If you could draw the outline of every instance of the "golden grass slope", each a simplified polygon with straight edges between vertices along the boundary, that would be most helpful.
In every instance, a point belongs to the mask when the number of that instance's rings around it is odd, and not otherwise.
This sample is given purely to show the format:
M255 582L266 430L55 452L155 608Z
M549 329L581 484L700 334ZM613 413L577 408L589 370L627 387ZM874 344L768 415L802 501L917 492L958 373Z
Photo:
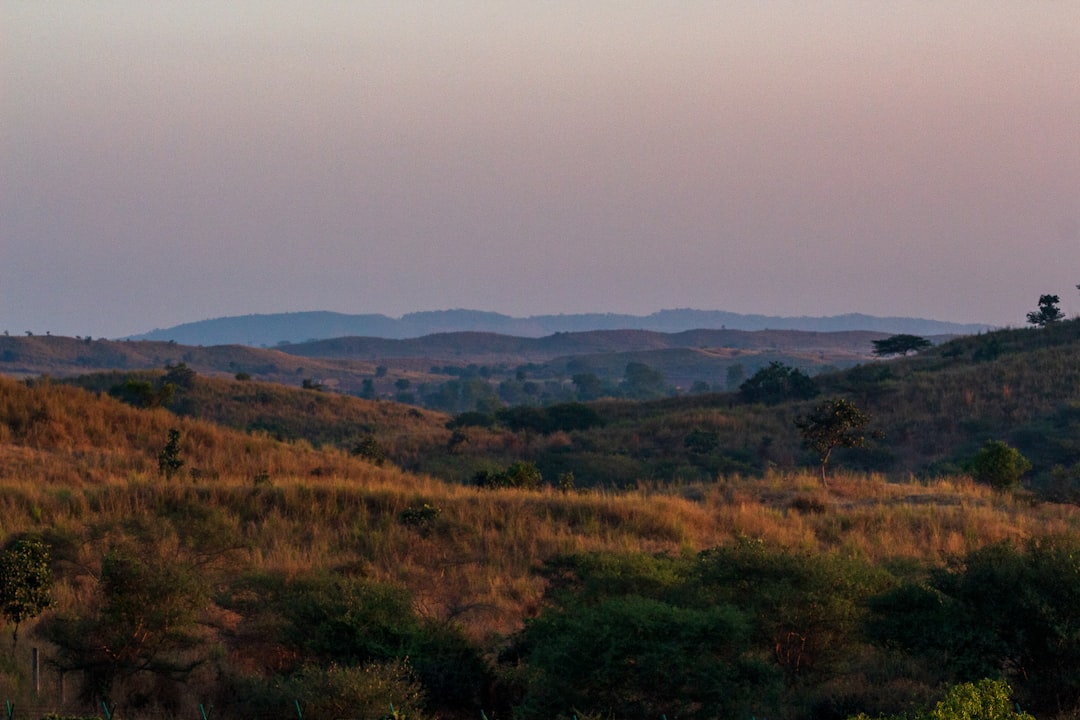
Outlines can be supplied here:
M364 462L337 450L316 450L305 442L287 443L176 417L163 410L137 410L105 397L47 382L23 383L0 377L0 539L25 531L52 533L89 546L106 531L123 534L132 523L178 529L189 515L212 516L219 543L240 553L234 572L331 570L389 581L409 589L423 614L458 621L476 637L510 631L538 609L544 584L536 568L556 554L591 551L685 553L723 544L742 534L814 552L858 554L873 560L909 558L934 562L998 540L1080 530L1080 510L1072 506L1034 503L1027 497L996 494L961 477L929 483L891 483L878 476L837 476L827 495L812 474L774 474L762 479L731 479L713 484L667 488L642 485L628 492L560 493L556 491L479 490ZM181 431L183 472L169 481L159 476L156 459L172 426ZM428 526L403 523L401 512L427 504L441 511ZM74 602L75 593L60 589L61 602Z

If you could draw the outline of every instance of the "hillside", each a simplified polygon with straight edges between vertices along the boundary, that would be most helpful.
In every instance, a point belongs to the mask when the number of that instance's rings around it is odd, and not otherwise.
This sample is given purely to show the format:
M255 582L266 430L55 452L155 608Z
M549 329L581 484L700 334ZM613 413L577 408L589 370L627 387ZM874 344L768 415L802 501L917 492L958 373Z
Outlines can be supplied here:
M202 347L150 341L114 341L46 336L0 337L0 373L21 377L40 375L65 377L103 371L153 370L182 363L204 375L231 376L242 373L255 379L300 387L305 382L344 393L393 399L446 411L470 410L483 397L513 404L544 404L575 399L574 374L591 372L616 389L630 363L645 363L665 377L666 395L687 390L696 383L724 388L733 365L745 374L777 359L815 373L823 368L847 367L866 359L873 341L884 336L872 332L814 333L790 331L691 331L672 335L634 330L561 334L542 338L523 338L483 333L452 333L401 341L372 338L347 338L290 345L271 350L232 345Z
M525 461L535 462L548 483L570 472L579 486L634 486L640 482L693 482L736 474L753 476L812 467L814 457L803 448L794 422L823 397L848 396L873 417L872 429L885 435L862 448L836 451L835 465L853 470L883 473L894 479L940 476L960 472L986 440L1002 440L1019 449L1034 465L1026 481L1046 496L1061 499L1080 498L1080 459L1075 440L1080 431L1080 341L1075 320L1042 330L1010 330L956 339L908 358L869 362L846 370L816 376L817 398L770 405L745 401L737 392L700 394L642 402L606 399L575 407L573 394L546 409L529 406L513 413L494 394L492 380L476 376L448 381L447 386L488 388L489 395L456 395L461 411L476 409L474 403L496 401L452 431L447 429L448 416L383 401L371 401L253 381L242 382L200 375L190 388L180 388L171 407L175 413L211 420L232 427L351 451L361 439L371 436L397 466L468 484L477 473ZM769 360L792 362L792 356L737 351L686 349L586 356L550 363L565 375L606 370L615 373L635 358L672 368L683 362L700 370L700 354L715 354L718 362L764 365ZM123 383L125 376L104 374L79 378L76 383L103 393ZM160 384L165 373L159 370L144 376ZM563 420L547 421L547 412L558 412ZM531 367L529 379L540 373Z
M198 713L199 702L223 718L282 716L299 704L308 719L341 717L343 712L383 713L388 703L414 717L553 716L571 711L600 712L609 694L644 687L636 702L701 720L718 712L750 712L792 720L844 717L855 709L876 713L932 705L972 662L979 673L1035 647L966 650L936 628L951 620L922 605L925 592L939 592L945 609L975 622L987 644L1051 606L1071 613L1073 598L1038 579L1053 577L1073 586L1080 510L996 493L960 478L891 483L879 477L840 474L825 493L811 473L770 473L767 477L614 492L480 490L376 465L338 450L240 433L157 409L138 409L73 387L0 378L0 514L5 547L19 537L41 538L52 551L55 606L21 629L49 658L44 686L55 687L54 667L67 668L68 712L90 712L103 699L125 717ZM1072 652L1075 641L1062 639L1053 663L1030 659L1026 676L1010 672L1021 702L1043 716L1080 698L1059 653ZM0 666L0 683L21 708L47 708L26 689L28 642ZM317 392L263 388L268 404L324 403ZM178 430L180 469L163 477L158 463L170 429ZM211 398L262 385L197 378ZM612 659L582 667L551 658L592 658L585 648L605 647ZM336 398L326 411L346 413L388 405ZM925 635L896 635L918 606ZM993 572L1031 578L1021 598ZM681 674L710 658L719 663L707 680ZM643 686L626 669L640 663L657 681ZM947 571L944 559L961 556L966 562ZM1048 682L1057 687L1056 701L1044 695ZM637 717L630 706L622 705L619 717ZM976 603L994 602L995 616Z
M237 316L202 320L132 336L136 340L172 341L192 345L242 344L256 346L274 346L283 342L298 343L310 340L352 336L405 339L445 333L477 332L537 338L558 333L574 333L601 330L645 330L663 333L675 333L697 329L765 330L769 329L820 332L870 331L888 334L905 333L924 335L971 334L989 329L986 325L952 323L918 318L882 317L854 314L826 317L783 317L685 309L670 309L644 316L592 313L588 314L544 315L517 318L496 313L470 310L447 310L410 313L396 319L376 314L352 315L328 312L304 312Z

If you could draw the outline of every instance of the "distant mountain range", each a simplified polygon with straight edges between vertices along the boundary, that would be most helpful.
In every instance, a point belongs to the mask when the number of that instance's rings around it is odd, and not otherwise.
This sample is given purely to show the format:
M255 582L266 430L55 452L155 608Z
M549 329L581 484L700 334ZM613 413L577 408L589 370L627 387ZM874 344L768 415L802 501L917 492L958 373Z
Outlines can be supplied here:
M410 313L398 319L379 314L346 314L322 311L232 316L187 323L129 337L134 340L174 341L186 345L218 345L235 344L264 347L342 337L370 337L390 339L411 339L439 333L481 332L523 337L539 338L559 333L604 330L646 330L665 333L676 333L699 329L762 330L799 330L817 332L864 331L938 336L973 334L990 329L990 325L964 324L916 318L871 316L857 313L826 317L783 317L688 309L663 310L644 316L593 313L581 314L540 315L519 318L492 312L459 309Z

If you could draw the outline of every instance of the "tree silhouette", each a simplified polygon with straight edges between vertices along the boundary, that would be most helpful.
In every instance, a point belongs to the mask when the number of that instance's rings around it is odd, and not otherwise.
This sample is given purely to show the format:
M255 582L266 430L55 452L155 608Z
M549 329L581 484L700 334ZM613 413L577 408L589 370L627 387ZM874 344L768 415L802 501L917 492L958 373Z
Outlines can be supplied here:
M1040 296L1038 304L1038 310L1027 313L1027 320L1029 324L1044 327L1049 324L1059 321L1064 318L1064 314L1057 306L1060 300L1059 295L1052 295L1046 294Z
M823 401L816 406L810 415L797 419L796 424L802 433L804 444L819 455L822 485L827 487L826 468L833 450L838 447L850 448L863 446L866 440L861 431L871 419L852 402L845 399L838 398Z

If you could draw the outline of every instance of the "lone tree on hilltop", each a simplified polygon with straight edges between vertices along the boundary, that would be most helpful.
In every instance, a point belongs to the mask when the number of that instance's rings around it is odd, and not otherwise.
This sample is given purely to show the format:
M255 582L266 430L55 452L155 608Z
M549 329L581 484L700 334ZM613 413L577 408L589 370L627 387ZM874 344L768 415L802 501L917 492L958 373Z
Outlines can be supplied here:
M833 450L838 447L850 448L864 446L865 438L861 431L870 420L869 415L865 414L851 401L839 397L820 402L809 415L796 420L796 426L800 429L804 445L818 454L820 465L822 486L827 486L826 468Z
M1059 295L1053 295L1045 294L1040 296L1038 303L1038 310L1027 313L1027 319L1028 323L1040 327L1044 327L1049 324L1062 320L1065 314L1057 307L1060 300Z
M930 341L922 337L909 334L898 334L887 338L873 341L874 349L874 355L880 357L899 355L905 356L910 352L917 352L933 345Z

